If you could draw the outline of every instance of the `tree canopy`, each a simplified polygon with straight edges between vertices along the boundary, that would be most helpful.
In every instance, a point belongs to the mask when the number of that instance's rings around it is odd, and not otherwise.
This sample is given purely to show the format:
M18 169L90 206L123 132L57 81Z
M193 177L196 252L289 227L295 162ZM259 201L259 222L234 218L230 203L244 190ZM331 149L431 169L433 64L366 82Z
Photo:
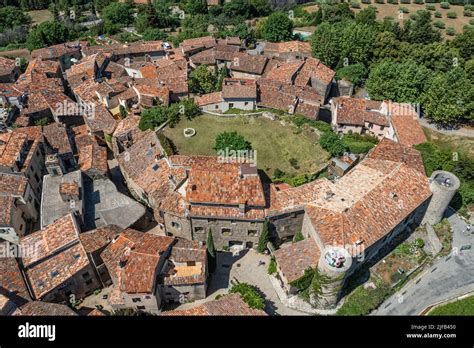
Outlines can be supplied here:
M293 27L293 22L289 19L288 15L282 12L274 12L266 19L262 29L262 37L266 40L272 42L288 41L292 38L293 34L292 35Z

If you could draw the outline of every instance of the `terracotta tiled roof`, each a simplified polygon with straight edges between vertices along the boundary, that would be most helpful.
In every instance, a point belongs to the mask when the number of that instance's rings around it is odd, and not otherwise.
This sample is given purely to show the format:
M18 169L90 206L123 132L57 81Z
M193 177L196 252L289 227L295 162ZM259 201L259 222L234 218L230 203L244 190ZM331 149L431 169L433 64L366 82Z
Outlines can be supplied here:
M318 59L312 58L307 58L301 70L295 80L295 85L300 86L307 86L311 78L315 78L325 84L330 84L333 79L335 75L335 71L334 71L320 62Z
M15 207L14 208L15 198L12 196L0 196L0 205L3 209L0 209L0 224L6 226L11 226L13 222L13 214Z
M169 258L170 262L170 266L164 275L164 285L173 285L196 284L205 283L206 279L206 274L207 254L206 247L198 242L182 239L178 239L176 243L173 246ZM188 262L193 262L193 265L181 265ZM174 263L180 263L177 265Z
M30 296L26 285L24 281L19 267L17 262L15 258L11 257L0 257L0 294L4 295L18 306L30 300ZM1 245L3 250L7 250L7 243L3 242Z
M388 127L390 125L388 117L383 114L381 109L375 110L370 109L365 99L342 97L332 99L337 109L337 118L336 122L339 124L356 125L364 126L366 122Z
M13 175L0 173L0 196L19 196L23 197L28 183L26 177L18 175Z
M22 306L13 313L14 316L78 316L72 309L67 306L62 304L52 303L40 301L32 301Z
M325 198L323 191L317 199L305 207L306 212L310 218L323 244L347 245L354 245L356 241L363 241L364 247L367 248L388 233L407 216L431 196L428 180L425 175L403 163L367 158L331 186L331 198Z
M296 61L282 62L278 63L272 67L274 68L268 72L266 76L267 79L274 80L278 81L292 84L297 74L305 62L301 60L294 60Z
M320 251L315 241L310 236L307 239L294 243L288 245L275 251L274 255L281 272L288 282L291 282L300 278L304 275L304 271L309 268L316 268L320 257Z
M79 238L86 252L91 253L96 251L102 248L107 246L111 241L119 235L121 231L122 231L120 227L113 225L109 225L104 227L100 228L80 234Z
M241 55L237 59L232 61L230 68L231 70L236 71L258 75L262 75L266 65L269 59L263 56L245 55Z
M79 167L82 171L86 172L90 170L95 170L103 175L107 175L108 171L107 153L107 149L105 146L101 146L94 140L92 144L84 146L79 149Z
M425 172L422 158L421 153L417 150L413 148L391 140L383 138L379 143L368 155L369 158L385 160L404 163L410 167L419 171L425 175Z
M53 149L55 151L60 154L72 153L72 150L68 135L65 127L60 124L56 123L52 123L48 125L42 127L42 131L45 138L47 142Z
M286 42L274 43L269 42L265 42L264 53L276 53L278 54L292 52L297 52L301 53L305 55L311 55L311 47L309 42L295 41L290 41Z
M68 195L79 196L80 192L79 189L79 185L75 182L61 182L59 186L59 190L60 194L64 194Z
M161 315L170 316L246 316L262 316L267 315L264 311L250 308L241 298L239 294L228 294L217 300L210 301L203 304L187 310L177 310L162 312Z
M31 53L32 58L35 59L40 57L44 59L56 59L66 54L80 53L81 49L81 45L84 46L88 43L82 42L77 41L73 42L64 43L34 50Z
M204 48L210 48L215 46L216 44L216 40L211 36L204 36L206 37L201 37L197 38L189 39L184 40L180 45L184 53L188 52L192 50Z
M254 80L246 79L237 79L227 78L223 80L222 91L222 97L225 99L241 98L250 99L256 99L257 95L256 84Z
M168 249L174 241L174 238L162 236L158 236L146 233L133 233L130 240L128 230L121 235L104 250L101 255L107 267L111 273L120 273L120 290L127 293L152 293L155 286L157 267L161 257Z
M12 83L0 83L0 96L3 96L7 98L16 97L18 97L22 95L22 93L18 90L16 88L14 84Z
M194 100L197 106L201 107L206 105L215 104L222 102L222 92L212 92L214 93L205 94L201 96L195 98Z
M80 243L78 243L44 260L39 263L29 267L26 271L26 274L36 299L40 298L49 292L62 284L84 268L90 265L88 258L84 249Z
M9 59L4 57L0 57L0 76L8 75L13 72L13 71L16 67L15 60Z
M39 261L60 250L69 244L77 241L79 231L72 215L67 215L46 226L43 230L28 235L20 239L20 244L23 248L37 251L30 257L23 257L23 264L25 267Z
M395 131L395 133L399 142L404 145L410 146L422 143L427 141L427 139L416 116L411 115L405 116L398 116L396 115L391 117L391 121Z
M210 203L231 204L235 205L244 204L251 206L265 206L265 200L262 185L259 177L255 168L253 175L241 175L243 164L234 163L230 164L221 164L213 159L208 159L207 163L196 162L192 165L192 169L188 175L188 184L186 190L186 199L193 203Z

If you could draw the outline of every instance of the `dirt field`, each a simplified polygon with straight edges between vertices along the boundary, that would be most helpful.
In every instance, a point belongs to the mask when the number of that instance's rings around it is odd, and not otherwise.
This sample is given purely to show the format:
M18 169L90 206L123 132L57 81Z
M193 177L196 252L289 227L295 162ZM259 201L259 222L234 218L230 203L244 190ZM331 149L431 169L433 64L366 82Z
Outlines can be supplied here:
M48 10L32 10L34 11L29 11L28 13L32 18L33 23L31 24L39 24L46 21L50 20L53 18L52 13Z
M12 58L21 57L19 58L23 57L27 59L28 60L30 60L30 52L26 49L17 49L19 50L4 51L0 51L0 56L7 57L14 57Z
M374 3L370 5L360 3L362 9L351 9L356 13L369 6L374 6L377 10L377 19L380 20L388 16L395 18L400 23L409 18L410 14L414 13L418 10L426 9L426 4L400 4L396 5L388 4L378 4ZM438 11L442 14L442 18L434 18L434 11L430 11L432 14L433 21L440 20L444 22L447 28L452 26L456 31L456 33L462 32L463 26L469 24L469 20L474 17L465 17L463 14L464 6L455 6L451 5L450 9L442 9L439 3L435 3L436 11ZM304 8L307 11L311 13L317 11L319 5L312 5ZM408 9L409 13L405 13L399 17L399 7L404 7ZM458 15L456 19L447 18L447 12L454 12ZM441 29L443 35L449 38L450 37L445 35L446 29Z

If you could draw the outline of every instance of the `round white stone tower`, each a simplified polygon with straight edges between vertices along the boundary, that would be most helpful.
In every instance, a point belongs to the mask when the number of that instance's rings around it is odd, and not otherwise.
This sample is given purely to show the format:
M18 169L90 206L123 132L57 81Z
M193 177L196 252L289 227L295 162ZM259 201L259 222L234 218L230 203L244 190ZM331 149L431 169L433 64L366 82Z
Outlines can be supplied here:
M445 211L460 185L459 179L452 173L440 170L433 172L429 180L430 182L430 188L433 194L423 220L423 223L428 223L434 225L438 223L442 220Z
M320 292L317 297L316 306L325 309L334 307L338 302L347 272L350 268L352 264L352 258L346 249L341 247L329 246L324 249L319 260L318 267L319 276L321 277L320 284Z

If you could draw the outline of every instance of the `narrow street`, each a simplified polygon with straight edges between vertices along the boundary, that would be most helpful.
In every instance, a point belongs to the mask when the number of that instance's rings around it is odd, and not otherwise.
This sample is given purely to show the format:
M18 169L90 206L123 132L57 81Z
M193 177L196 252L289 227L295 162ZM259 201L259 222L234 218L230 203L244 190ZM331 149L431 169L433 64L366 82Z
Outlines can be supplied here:
M448 218L453 229L453 250L449 255L440 259L428 269L409 283L398 292L382 303L378 309L370 314L373 315L418 315L429 306L434 304L460 296L470 292L474 291L474 249L461 251L462 246L474 244L474 234L465 233L467 223L454 213Z

